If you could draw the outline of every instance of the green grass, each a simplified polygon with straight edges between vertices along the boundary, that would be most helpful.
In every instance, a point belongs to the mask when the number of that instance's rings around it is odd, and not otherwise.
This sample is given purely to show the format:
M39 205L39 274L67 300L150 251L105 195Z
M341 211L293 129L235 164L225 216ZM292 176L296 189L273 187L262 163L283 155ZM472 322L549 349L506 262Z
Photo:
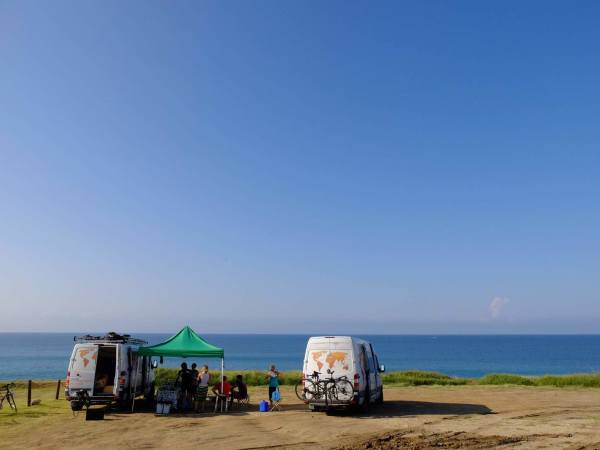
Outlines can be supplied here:
M600 373L594 374L548 375L535 377L510 374L488 374L478 379L454 377L435 372L411 370L382 373L382 380L385 385L392 386L427 386L432 385L449 386L472 385L514 385L540 387L575 387L600 388ZM226 371L225 373L230 380L234 379L237 374L241 374L248 386L265 386L267 382L266 373L262 371ZM175 379L177 372L176 368L159 368L156 372L156 382L158 387L169 379ZM300 380L301 372L295 371L281 372L280 381L282 385L294 386ZM33 387L34 391L41 388L48 389L49 393L56 386L55 381L33 381ZM211 374L210 385L217 383L221 373L214 370ZM18 389L22 391L26 390L27 382L18 381Z
M489 374L477 380L477 384L484 385L518 385L533 386L537 383L535 378L509 374Z
M404 371L402 372L396 372L384 373L382 376L382 380L384 384L391 385L416 386L425 385L466 385L470 380L463 378L451 377L437 372L417 371Z
M572 387L593 387L597 388L600 387L600 374L572 374L574 375L556 376L547 375L535 379L537 386Z
M19 382L14 390L18 410L15 414L6 402L0 412L0 436L7 430L18 432L22 426L26 426L30 423L30 419L45 418L58 421L64 420L65 413L70 413L70 408L69 403L64 398L62 388L61 390L59 400L55 400L56 382L37 381L32 383L32 400L40 400L40 404L29 407L27 407L27 382Z
M477 384L484 385L513 385L559 387L600 387L600 374L583 374L561 375L529 376L530 377L508 374L491 374L483 377L476 381Z

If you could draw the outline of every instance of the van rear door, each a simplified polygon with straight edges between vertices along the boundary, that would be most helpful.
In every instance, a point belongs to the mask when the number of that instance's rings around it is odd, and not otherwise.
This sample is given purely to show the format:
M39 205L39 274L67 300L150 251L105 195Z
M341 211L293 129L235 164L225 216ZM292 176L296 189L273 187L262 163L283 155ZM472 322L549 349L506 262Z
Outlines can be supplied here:
M328 371L333 372L333 377L338 378L345 375L352 383L354 373L353 368L354 367L352 342L349 340L336 341L335 338L326 338L322 341L318 342L310 342L307 350L305 363L306 371L306 375L312 375L313 372L319 372L321 380L330 377Z
M74 349L70 367L70 379L69 390L78 390L85 389L89 391L90 396L93 392L95 375L97 362L98 350L98 346L93 344L77 344Z

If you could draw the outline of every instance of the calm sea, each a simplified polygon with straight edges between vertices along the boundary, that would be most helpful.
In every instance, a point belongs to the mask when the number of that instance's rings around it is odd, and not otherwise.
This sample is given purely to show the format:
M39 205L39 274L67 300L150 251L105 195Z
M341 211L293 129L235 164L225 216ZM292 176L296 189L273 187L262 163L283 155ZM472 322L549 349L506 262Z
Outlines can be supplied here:
M559 374L582 372L600 372L600 335L537 335L467 336L445 335L435 336L383 335L359 336L372 342L381 362L385 364L387 370L402 370L413 369L437 371L456 376L478 377L490 372L513 373L526 375ZM65 377L67 364L73 345L73 333L0 333L0 380L27 379L58 379ZM208 341L225 349L226 369L252 369L265 370L269 364L275 364L282 370L300 370L308 335L234 335L211 334L202 336ZM169 335L157 334L143 335L135 335L153 344L164 341ZM191 359L187 362L207 363L216 368L219 363L215 360ZM181 360L167 359L165 365L174 366L180 364Z

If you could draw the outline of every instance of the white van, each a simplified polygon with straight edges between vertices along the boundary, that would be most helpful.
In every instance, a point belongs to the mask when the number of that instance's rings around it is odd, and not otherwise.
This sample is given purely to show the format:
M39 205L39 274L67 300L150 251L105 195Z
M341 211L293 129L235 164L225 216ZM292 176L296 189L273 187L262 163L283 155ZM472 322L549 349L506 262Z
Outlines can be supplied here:
M357 407L364 411L368 410L370 404L383 402L383 388L380 373L385 372L385 367L379 364L377 356L374 351L372 344L364 340L348 336L324 336L320 337L310 337L307 344L303 367L303 374L305 378L313 380L318 376L318 380L335 379L344 377L352 383L354 394L345 399L332 399L322 395L318 398L307 398L306 401L312 410L338 409Z
M132 338L128 335L121 335L111 332L104 336L84 336L74 338L75 343L69 363L65 385L65 398L70 401L73 410L81 409L80 394L84 393L91 404L108 404L117 403L123 407L127 406L133 398L142 395L149 399L153 399L154 391L154 370L157 366L157 362L151 362L150 357L138 357L137 353L139 346L146 345L145 341Z

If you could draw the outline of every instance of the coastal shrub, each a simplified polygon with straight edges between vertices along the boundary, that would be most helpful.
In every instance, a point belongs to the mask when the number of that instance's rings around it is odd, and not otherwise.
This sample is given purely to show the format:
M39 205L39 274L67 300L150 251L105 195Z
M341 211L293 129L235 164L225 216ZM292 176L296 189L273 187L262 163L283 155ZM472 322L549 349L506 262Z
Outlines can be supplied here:
M447 375L435 372L421 371L411 370L413 371L405 371L385 373L382 376L382 382L385 384L391 384L408 386L431 385L465 385L470 381L464 378L451 377Z
M600 388L600 374L580 374L559 376L549 375L538 377L529 377L510 374L489 374L477 379L454 377L435 372L411 370L390 372L382 374L382 380L385 385L414 386L442 385L447 386L468 385L511 385L534 386L563 387L591 387ZM267 382L265 371L240 371L228 370L224 373L232 381L238 373L242 375L248 386L265 386ZM175 379L178 372L178 368L159 368L156 372L156 386L162 385L166 380ZM302 375L300 371L281 372L280 380L281 384L293 386L299 381ZM220 371L216 370L211 370L210 385L219 382Z
M575 374L571 375L566 375L558 376L548 375L537 378L535 380L537 386L571 387L600 387L600 374Z
M535 385L535 380L531 378L517 375L507 374L488 374L478 380L476 384L485 385L520 385L531 386Z

